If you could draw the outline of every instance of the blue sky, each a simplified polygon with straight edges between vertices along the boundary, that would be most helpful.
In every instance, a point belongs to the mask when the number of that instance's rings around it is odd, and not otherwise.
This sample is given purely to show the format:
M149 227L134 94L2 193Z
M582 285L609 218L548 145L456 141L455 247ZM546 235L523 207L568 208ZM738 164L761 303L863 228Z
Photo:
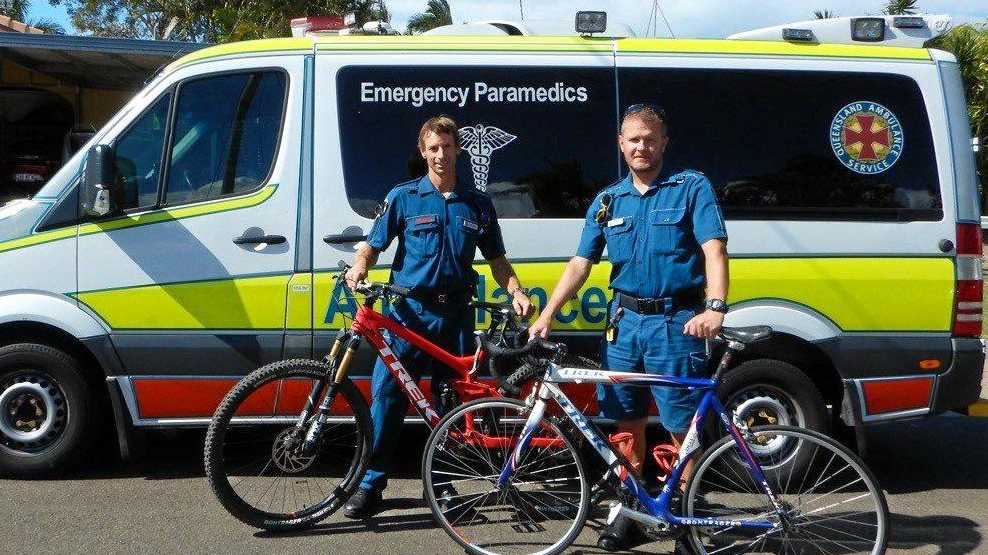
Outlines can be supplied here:
M660 0L660 5L676 37L721 37L740 31L812 18L813 10L828 9L840 15L854 15L873 14L879 12L885 3L880 0ZM606 10L612 20L629 24L641 35L649 16L653 0L520 0L526 19L570 19L576 10L587 9ZM519 0L449 0L455 22L489 19L519 19ZM988 20L988 2L969 0L919 0L920 8L927 13L944 13L952 15L956 23ZM394 26L403 31L409 17L425 8L426 0L385 0L392 13ZM52 7L46 0L33 0L28 19L50 18L60 22L72 32L68 17L63 6ZM659 19L659 36L669 36L669 31Z

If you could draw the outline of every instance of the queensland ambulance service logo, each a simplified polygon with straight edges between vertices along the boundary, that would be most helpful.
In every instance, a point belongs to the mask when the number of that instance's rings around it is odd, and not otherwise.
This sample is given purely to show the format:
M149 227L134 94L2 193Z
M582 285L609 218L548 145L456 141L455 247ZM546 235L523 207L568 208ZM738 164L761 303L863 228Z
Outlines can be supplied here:
M482 124L460 128L459 133L461 148L469 153L475 186L479 191L486 191L492 158L492 153L496 150L501 148L514 141L517 137L496 127Z
M839 110L832 122L830 130L830 141L834 154L844 165L853 171L863 174L876 174L888 170L901 156L904 144L904 136L901 124L895 114L881 104L867 101L857 101L849 104Z

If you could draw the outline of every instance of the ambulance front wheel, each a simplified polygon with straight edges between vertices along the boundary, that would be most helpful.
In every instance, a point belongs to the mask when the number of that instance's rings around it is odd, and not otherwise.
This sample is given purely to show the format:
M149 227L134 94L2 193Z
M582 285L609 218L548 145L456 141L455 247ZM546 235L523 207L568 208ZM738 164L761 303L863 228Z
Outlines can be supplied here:
M85 438L91 427L93 404L90 388L82 376L76 360L60 350L44 345L28 343L17 343L0 347L0 474L26 476L43 474L64 466L72 458L79 459L80 450L86 445Z

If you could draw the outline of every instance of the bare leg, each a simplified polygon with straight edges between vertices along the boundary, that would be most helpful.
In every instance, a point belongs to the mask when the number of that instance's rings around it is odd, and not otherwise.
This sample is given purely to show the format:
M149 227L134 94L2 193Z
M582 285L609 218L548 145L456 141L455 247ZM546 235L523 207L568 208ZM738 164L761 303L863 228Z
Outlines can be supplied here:
M684 468L680 480L679 488L682 493L691 476L694 469L694 461L692 458ZM681 450L682 444L686 436L686 433L671 433L672 442L677 450L677 452Z
M618 433L625 432L631 434L631 440L626 445L622 444L621 449L622 454L629 460L636 472L641 473L643 465L646 447L645 431L646 431L647 418L640 418L640 419L620 421L617 424Z

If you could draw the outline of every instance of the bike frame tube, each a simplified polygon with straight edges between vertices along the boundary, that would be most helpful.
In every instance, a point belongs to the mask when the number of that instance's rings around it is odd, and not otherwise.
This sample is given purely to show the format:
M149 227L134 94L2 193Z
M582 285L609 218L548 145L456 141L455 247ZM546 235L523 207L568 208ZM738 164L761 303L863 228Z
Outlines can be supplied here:
M675 525L708 526L732 526L757 529L771 529L776 525L767 521L744 521L674 516L669 509L674 485L678 483L686 466L700 451L699 435L706 414L712 411L718 414L722 423L750 468L752 475L763 488L777 510L781 508L762 471L739 431L716 396L714 380L652 375L638 373L572 368L561 368L553 364L541 389L537 406L541 404L543 411L532 411L523 429L522 437L502 471L498 481L499 488L507 485L516 464L520 460L528 444L525 438L531 436L544 414L544 406L548 396L555 400L596 451L650 515ZM607 440L601 437L585 415L573 405L558 384L579 382L600 383L618 383L635 386L661 386L705 390L683 443L679 460L667 479L659 496L654 498L649 495L647 489L621 461Z
M394 353L380 330L384 329L407 341L452 370L456 375L454 380L470 397L500 396L495 388L473 379L471 370L484 361L486 353L482 351L470 356L454 356L420 335L404 327L399 323L375 311L371 307L360 305L351 328L353 332L366 339L372 345L391 374L422 418L433 428L439 423L440 416Z

